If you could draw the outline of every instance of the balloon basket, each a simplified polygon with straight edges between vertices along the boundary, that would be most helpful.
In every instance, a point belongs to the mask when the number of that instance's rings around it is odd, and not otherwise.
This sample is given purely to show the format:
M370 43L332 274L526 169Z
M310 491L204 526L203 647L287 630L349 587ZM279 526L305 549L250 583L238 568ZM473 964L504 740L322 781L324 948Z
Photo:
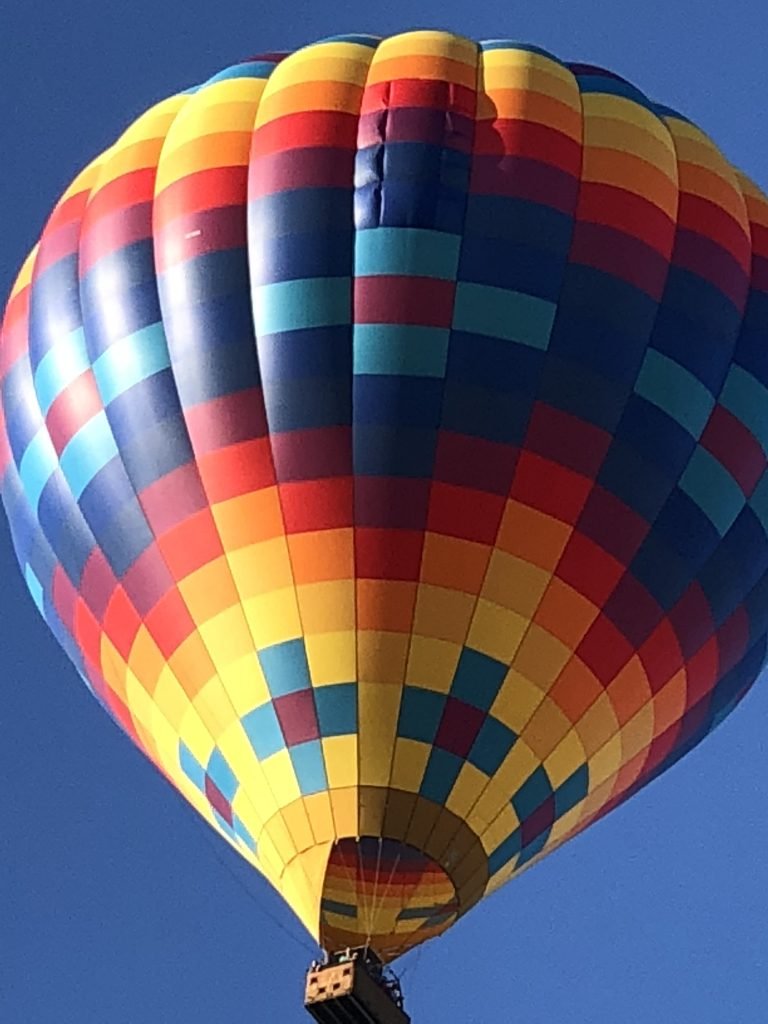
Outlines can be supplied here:
M307 975L304 1005L310 1015L322 1024L410 1024L411 1019L404 1010L402 992L398 980L371 949L348 949L331 955L324 963L312 963Z

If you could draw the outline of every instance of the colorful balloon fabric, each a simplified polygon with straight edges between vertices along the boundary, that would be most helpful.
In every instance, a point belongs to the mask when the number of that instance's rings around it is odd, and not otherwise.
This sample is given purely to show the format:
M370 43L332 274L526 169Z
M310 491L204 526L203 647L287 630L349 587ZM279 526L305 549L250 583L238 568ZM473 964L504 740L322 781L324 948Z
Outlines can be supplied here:
M1 489L19 562L39 610L97 699L186 799L268 879L325 948L368 943L387 961L444 930L484 896L631 796L697 744L742 698L765 663L768 611L768 202L695 125L608 71L562 61L532 46L420 30L386 39L344 35L294 52L251 59L154 106L80 174L56 206L10 297L2 333Z

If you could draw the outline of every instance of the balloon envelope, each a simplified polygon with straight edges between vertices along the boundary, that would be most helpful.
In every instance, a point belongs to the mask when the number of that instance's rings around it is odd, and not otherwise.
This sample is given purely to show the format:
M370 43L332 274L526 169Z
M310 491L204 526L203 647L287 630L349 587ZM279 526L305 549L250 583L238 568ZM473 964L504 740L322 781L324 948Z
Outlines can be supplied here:
M2 493L19 562L37 607L96 697L165 776L276 888L326 948L369 943L386 960L443 931L478 900L637 791L695 745L741 700L765 662L768 625L768 203L697 127L606 70L564 63L536 47L423 31L381 40L353 35L242 63L151 108L80 175L57 204L8 301L0 348Z

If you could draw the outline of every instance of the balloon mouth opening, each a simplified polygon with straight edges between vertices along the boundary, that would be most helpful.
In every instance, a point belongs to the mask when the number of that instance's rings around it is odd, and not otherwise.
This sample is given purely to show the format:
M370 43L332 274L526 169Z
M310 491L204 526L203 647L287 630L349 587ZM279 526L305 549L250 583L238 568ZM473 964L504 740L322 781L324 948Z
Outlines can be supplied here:
M385 962L389 962L422 942L439 935L454 923L459 913L459 903L455 886L443 867L423 852L401 841L368 836L357 838L344 838L334 843L329 857L320 908L320 943L326 950L335 951L348 947L369 947Z

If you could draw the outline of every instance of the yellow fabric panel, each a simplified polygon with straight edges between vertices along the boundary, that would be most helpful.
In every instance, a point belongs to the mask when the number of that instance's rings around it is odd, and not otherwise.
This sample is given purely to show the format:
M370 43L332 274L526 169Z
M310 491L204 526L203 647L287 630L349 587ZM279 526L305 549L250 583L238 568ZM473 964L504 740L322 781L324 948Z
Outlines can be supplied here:
M98 178L102 166L110 157L112 150L111 145L91 161L77 174L71 183L64 191L55 205L54 210L73 197L84 192L91 192ZM37 242L28 257L27 261L33 260L38 248ZM24 275L27 263L26 261L19 276L20 279ZM15 288L11 294L15 294Z
M614 778L622 763L622 744L620 734L614 734L589 758L590 791L594 789L609 778Z
M449 690L457 667L462 647L460 643L432 637L419 636L414 634L411 639L407 669L408 680L414 685L446 694Z
M206 765L209 760L215 746L215 742L210 731L202 720L198 711L193 705L189 704L187 708L180 717L178 725L178 731L180 738L200 764ZM162 679L156 697L160 707L160 688L163 684Z
M281 881L284 897L290 901L300 919L312 936L318 935L322 886L330 848L328 844L322 844L304 851L289 864Z
M394 632L365 630L357 633L357 673L360 684L385 684L402 685L407 661L409 638L407 634Z
M610 776L607 780L603 782L594 789L590 788L590 792L588 796L584 801L582 807L582 819L586 820L599 811L611 797L613 793L614 777Z
M192 707L191 701L170 667L166 666L161 672L154 690L154 698L157 705L170 724L180 732L180 728L182 720Z
M10 308L11 303L24 289L29 287L33 271L39 248L39 243L36 243L29 253L22 265L14 281L8 300L8 305ZM90 182L91 176L96 173L95 169L91 170L92 165L82 173L84 182ZM64 197L69 197L66 192ZM59 204L64 201L63 197ZM77 194L75 191L70 194Z
M543 691L527 677L514 669L509 669L501 689L491 708L491 715L520 735L544 697Z
M473 806L488 783L488 776L469 762L465 762L462 767L450 793L446 801L446 807L459 817L465 819L469 811Z
M308 82L314 85L328 82L355 85L362 88L365 84L370 56L370 50L366 47L356 46L341 42L339 43L315 44L290 56L281 62L270 77L270 98L277 92L283 92L297 86L303 86Z
M346 792L351 792L350 788L358 785L359 776L358 765L358 735L342 735L331 737L324 737L321 741L328 783L331 790L342 790ZM345 797L339 797L341 809L345 819L349 819L349 813L343 809ZM339 834L349 834L339 829ZM334 815L336 815L335 804Z
M475 599L472 595L426 584L420 584L417 595L413 629L414 634L448 641L463 645L475 604Z
M227 559L234 580L242 602L254 597L268 596L272 592L293 586L293 579L288 548L284 538L279 537L249 545L227 553Z
M515 612L527 619L532 618L545 592L551 577L547 571L523 559L496 548L491 556L482 589L482 596L489 601Z
M511 663L518 651L529 624L526 618L514 612L485 600L479 599L476 604L467 639L468 646L504 663Z
M382 61L402 57L412 58L424 55L463 63L473 68L477 62L478 48L476 43L460 35L438 30L413 30L394 35L383 39L377 48L376 55L377 59Z
M329 843L336 839L336 829L329 792L321 792L303 797L304 806L312 831L315 843Z
M312 80L317 69L315 64L325 67L326 65L341 66L348 62L367 66L370 62L371 50L369 46L349 40L331 40L313 43L301 48L290 55L290 59L283 59L277 69L281 75L287 75L289 81L295 72L299 80L306 78ZM277 82L283 82L281 77ZM307 68L306 73L301 69Z
M357 653L356 634L351 630L343 632L325 633L305 637L305 644L310 675L313 685L322 685L348 681L355 678Z
M284 808L299 798L300 793L294 769L287 749L283 749L260 762L266 779L275 797L278 806Z
M359 749L366 751L359 764L359 784L365 786L388 786L390 776L402 687L383 685L379 682L365 682L361 680L358 684L358 731Z
M268 842L273 846L275 858L280 862L280 875L284 870L285 865L295 858L298 851L282 814L278 813L271 818L265 825L259 838L260 849L269 850Z
M294 587L290 587L243 600L243 608L257 649L271 646L301 635L301 626Z
M217 675L198 691L193 699L193 703L207 727L211 730L213 738L218 742L219 736L234 723L238 721L236 713L220 679Z
M161 757L160 746L165 740L165 751L173 750L173 744L178 745L178 736L167 723L157 722L158 716L152 714L156 707L152 698L132 672L128 671L125 678L124 699L143 745L152 760L159 764L167 764L169 759ZM157 732L154 728L159 725ZM170 744L168 741L170 733Z
M526 50L494 49L483 51L480 58L482 87L487 94L494 95L498 92L523 89L532 91L557 100L581 116L581 98L576 80L572 73L559 62ZM579 125L577 139L581 134Z
M430 754L433 749L431 745L423 742L402 737L396 737L394 744L394 750L390 783L393 788L415 793L419 790Z
M499 76L501 81L506 80L506 76L513 76L521 70L538 76L540 74L555 81L564 98L569 98L578 93L578 86L572 72L558 60L523 48L517 48L512 44L509 46L483 50L481 56L482 63L486 74L490 72Z
M513 664L515 669L530 679L545 692L549 690L571 656L571 649L535 622L531 622L515 656Z
M486 852L490 853L508 836L516 830L520 823L512 805L508 803L481 834L481 841Z
M235 719L217 735L216 742L218 747L234 774L240 781L241 785L237 792L239 798L243 790L251 800L256 811L256 817L261 825L280 809L269 789L265 775L240 721Z
M587 759L583 745L579 736L575 729L571 728L559 741L543 762L547 775L554 790L568 779Z
M102 190L109 184L125 175L140 169L151 169L156 167L161 153L164 135L163 126L151 120L146 126L149 131L153 129L159 133L154 136L140 137L128 142L121 141L113 146L108 157L104 160L92 194Z
M310 849L314 846L315 840L310 821L303 799L300 798L289 804L281 807L280 813L297 848L300 853Z
M587 753L590 758L618 731L618 724L613 707L607 693L603 695L595 701L576 724L576 729Z
M253 653L253 639L238 603L229 607L198 625L199 632L212 660L219 670Z
M358 795L356 790L357 760L355 755L353 766L355 781L352 785L346 787L334 788L331 782L330 798L337 836L357 836L359 828L358 824L359 816ZM334 756L344 756L344 751L339 741L347 741L346 737L323 739L323 746L327 769L330 778L331 772L329 765L329 749L332 749ZM356 756L356 737L348 745ZM341 771L337 770L335 777L341 777Z
M353 579L306 584L296 588L300 616L305 636L325 633L348 632L355 629L355 587Z
M215 138L215 147L211 147L206 137L192 139L167 154L163 153L160 161L158 178L156 184L156 194L159 194L170 185L196 172L214 169L224 166L236 167L247 165L250 151L249 134L242 131L218 132Z
M355 114L359 110L363 89L372 55L369 48L341 42L326 50L324 60L318 48L312 47L284 59L270 76L258 110L256 128L261 128L282 117L307 110L318 111L334 111Z
M252 650L245 655L223 667L219 673L235 712L241 718L251 711L270 700L270 694L256 652Z
M231 576L226 558L223 555L208 562L177 582L178 588L190 613L195 621L204 623L222 611L240 605L239 596Z
M584 141L586 145L608 145L641 155L667 174L671 181L677 181L676 151L665 122L645 107L631 99L619 96L596 92L582 95L584 115ZM617 144L620 138L623 144L620 148Z
M650 700L643 707L627 724L622 727L620 735L621 741L621 764L627 763L634 757L650 745L654 737L654 713L653 704Z
M572 724L555 702L546 697L535 710L529 720L523 728L521 734L526 743L541 761L545 762L555 749L560 741L570 732Z

